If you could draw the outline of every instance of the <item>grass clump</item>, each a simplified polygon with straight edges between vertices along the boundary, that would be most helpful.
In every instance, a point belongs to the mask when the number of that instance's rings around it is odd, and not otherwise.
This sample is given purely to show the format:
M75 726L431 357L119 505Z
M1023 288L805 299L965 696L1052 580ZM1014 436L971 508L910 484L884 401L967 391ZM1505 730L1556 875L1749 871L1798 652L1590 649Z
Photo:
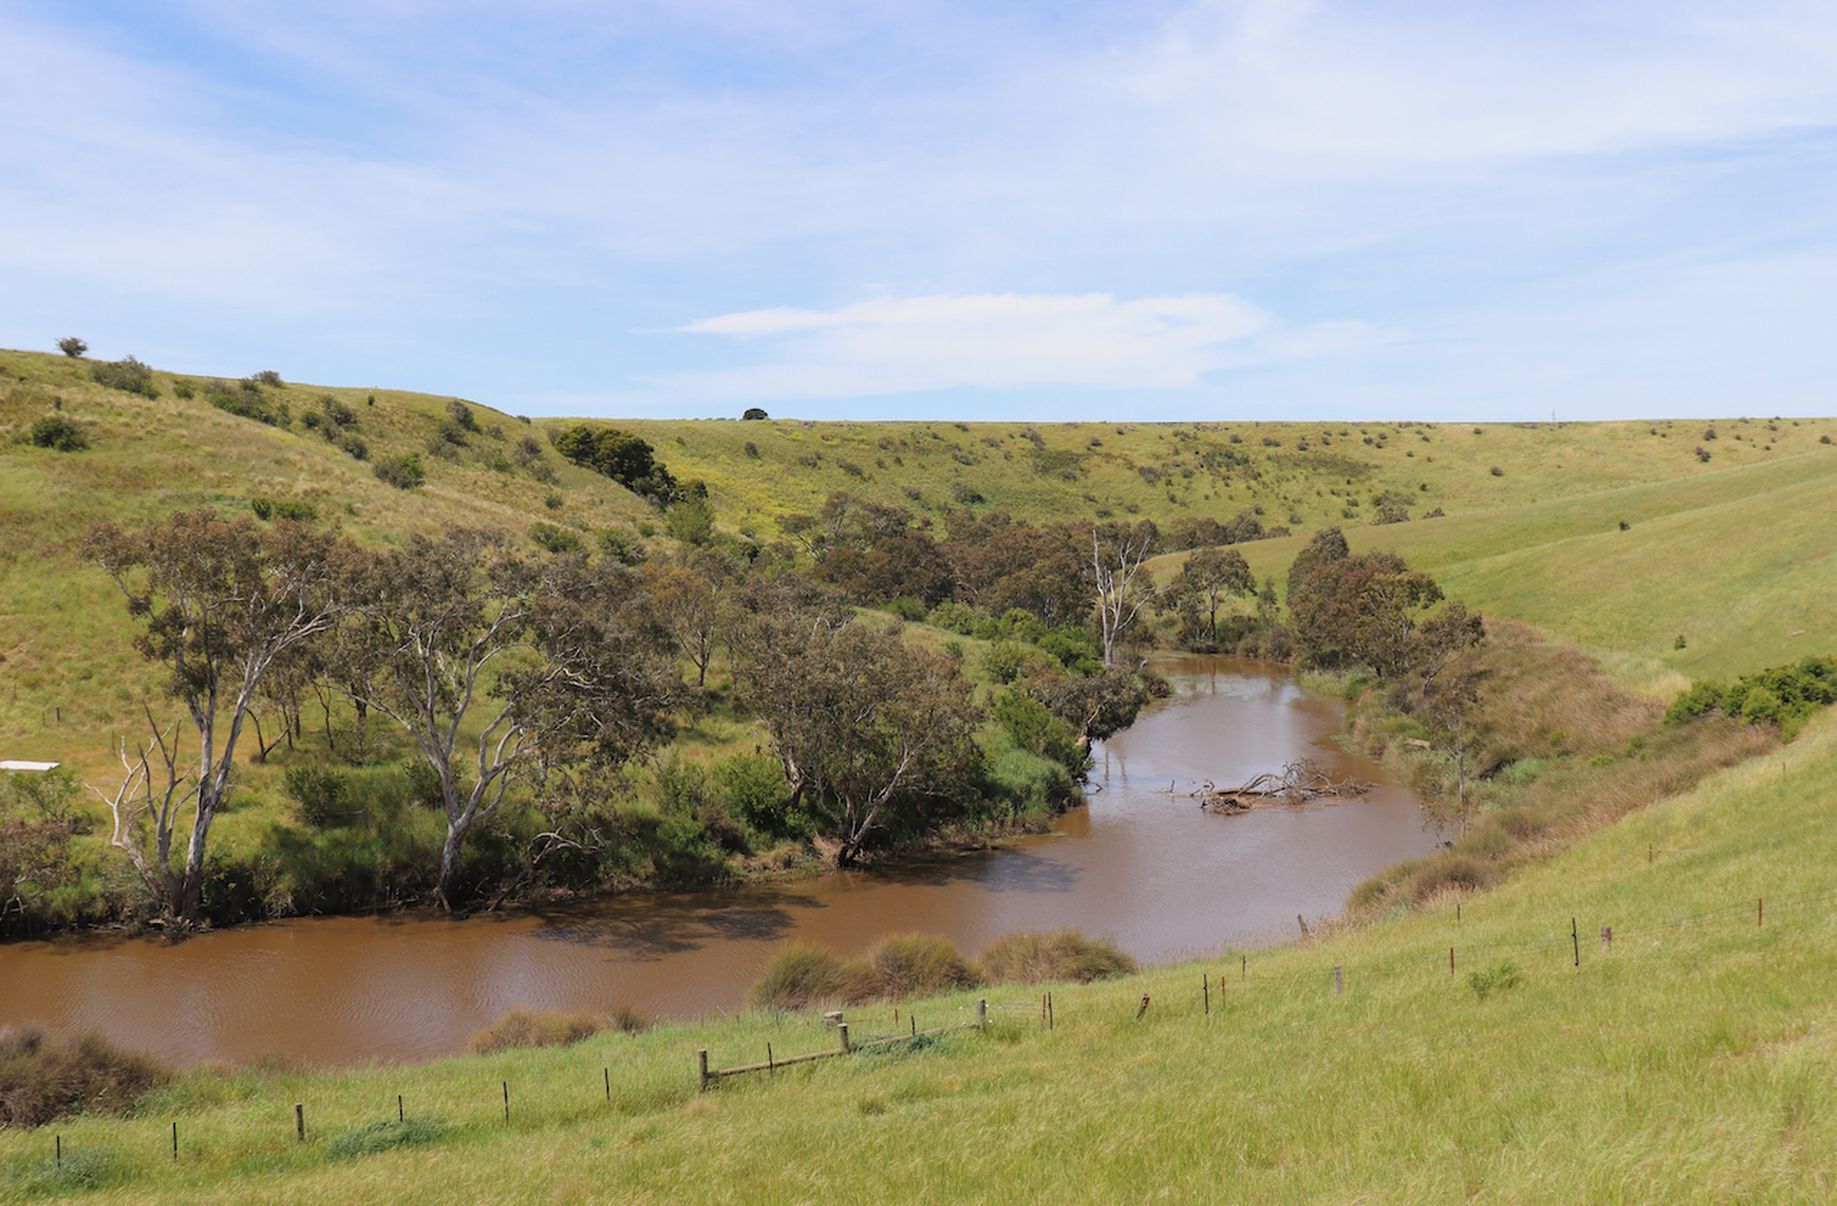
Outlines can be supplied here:
M404 1148L430 1145L445 1137L450 1129L445 1121L436 1117L422 1118L418 1117L399 1121L381 1120L345 1132L335 1137L326 1147L327 1160L338 1161Z
M0 1030L0 1127L36 1127L66 1115L88 1112L126 1112L144 1093L166 1080L166 1072L150 1059L120 1050L94 1034L61 1043L48 1042L41 1031L34 1028Z
M1477 998L1482 1001L1495 994L1506 992L1518 987L1524 982L1517 966L1509 961L1470 974L1468 980L1469 986Z
M572 1045L609 1029L633 1033L644 1029L645 1023L631 1010L620 1008L612 1016L574 1012L547 1012L513 1009L473 1036L469 1047L474 1054L490 1054L507 1050Z
M979 958L985 974L991 982L1032 984L1053 981L1088 982L1135 971L1135 962L1111 943L1068 929L1048 932L1023 932L1004 937L984 950Z
M781 948L770 960L749 993L749 1001L754 1007L798 1010L821 1004L853 1004L875 999L877 988L874 972L864 960L844 957L810 944L792 943Z
M976 986L982 982L982 975L945 939L932 935L905 934L886 937L868 952L867 960L878 982L879 995L900 998L937 994L950 990Z
M54 413L42 417L34 422L28 433L28 441L34 446L61 452L72 452L81 451L88 448L89 442L81 427L65 415Z

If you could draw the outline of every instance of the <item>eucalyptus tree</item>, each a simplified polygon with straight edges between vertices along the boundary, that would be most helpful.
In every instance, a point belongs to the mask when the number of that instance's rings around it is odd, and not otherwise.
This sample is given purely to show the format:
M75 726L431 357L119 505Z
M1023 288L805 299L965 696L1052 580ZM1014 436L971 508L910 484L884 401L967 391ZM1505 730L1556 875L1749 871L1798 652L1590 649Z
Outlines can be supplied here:
M356 702L399 724L433 772L447 824L436 882L438 902L450 910L463 899L462 862L467 839L521 790L539 795L557 774L588 768L617 768L669 734L677 677L636 575L610 557L590 563L578 554L526 558L502 532L454 531L435 537L414 536L403 548L373 556L348 582L352 621L341 634L337 680Z
M112 812L111 844L125 853L163 912L184 926L201 920L207 844L212 824L234 790L233 768L239 740L270 672L334 627L343 609L335 584L349 549L333 535L287 519L264 528L245 518L231 520L205 508L172 515L133 531L106 524L92 532L85 547L127 598L129 614L144 627L135 641L139 651L166 671L166 691L183 706L184 717L163 723L145 706L149 735L138 744L120 743L123 777L113 794L97 791ZM195 761L183 753L182 726L188 718L195 738ZM187 813L192 821L182 860L173 851Z

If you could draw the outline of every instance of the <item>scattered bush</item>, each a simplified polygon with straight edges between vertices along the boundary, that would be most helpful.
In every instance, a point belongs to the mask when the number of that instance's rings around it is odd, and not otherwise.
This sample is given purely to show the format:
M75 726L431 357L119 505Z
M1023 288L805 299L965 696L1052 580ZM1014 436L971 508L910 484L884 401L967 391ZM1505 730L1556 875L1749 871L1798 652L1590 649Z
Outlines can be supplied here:
M551 553L558 554L579 553L582 549L582 542L578 534L566 528L551 523L539 521L530 529L530 537L538 546Z
M119 1113L130 1109L141 1096L166 1078L164 1070L146 1058L117 1049L98 1036L86 1035L69 1042L49 1043L38 1029L0 1029L0 1127L37 1127L64 1115L94 1111Z
M305 500L258 497L250 500L251 509L258 519L265 521L275 519L311 522L317 519L317 510L315 505Z
M191 400L195 395L195 388L190 380L183 378L176 378L173 383L173 391L175 396L182 400Z
M345 805L345 782L337 771L314 766L302 765L287 768L283 776L283 789L295 803L300 819L315 829L330 828L343 823L350 817Z
M1498 466L1492 466L1489 471L1491 476L1498 477L1504 476L1504 472L1502 468Z
M423 1146L439 1141L448 1133L449 1127L441 1118L415 1117L401 1121L379 1120L340 1134L327 1145L326 1154L328 1160L343 1160L402 1148Z
M634 1034L646 1027L632 1011L622 1009L615 1018L585 1013L547 1012L513 1009L473 1036L470 1042L470 1050L475 1054L489 1054L514 1049L572 1045L612 1027Z
M476 433L480 430L474 413L470 407L460 400L455 399L448 402L446 411L452 423L464 432Z
M369 451L366 442L360 437L354 434L347 433L340 436L337 442L339 447L355 460L364 461L368 459Z
M74 452L84 450L89 446L87 437L76 423L63 414L53 413L42 417L34 422L28 433L28 440L32 445L61 452Z
M418 454L407 453L383 458L374 464L373 473L380 480L394 487L404 490L416 489L424 485L427 476Z
M742 419L750 421L768 420L768 414L763 408L757 407L749 407L743 412Z
M1135 962L1111 944L1068 929L1046 933L1024 932L1002 938L983 951L979 961L989 982L1030 984L1054 981L1088 982L1135 971Z
M119 361L98 363L92 366L91 376L94 381L104 387L142 395L151 398L158 397L158 392L150 367L130 355Z
M925 620L927 612L924 601L913 595L902 595L888 601L882 605L882 609L903 620L917 622Z
M880 995L897 999L934 994L978 985L983 980L978 970L968 963L947 940L936 936L905 934L885 937L868 952L867 961L877 979Z
M89 346L85 341L77 337L66 337L57 341L57 346L62 353L70 358L82 358L86 353Z
M285 426L290 420L290 409L283 403L269 399L256 385L247 380L234 385L221 381L214 381L205 387L205 400L212 406L225 412L273 426Z
M249 380L257 385L275 387L280 387L285 383L278 372L270 369L258 371L250 376Z
M1837 703L1837 657L1809 657L1793 664L1769 668L1740 678L1731 683L1699 682L1674 701L1665 714L1665 723L1674 725L1714 712L1749 723L1775 724L1789 740L1818 709Z

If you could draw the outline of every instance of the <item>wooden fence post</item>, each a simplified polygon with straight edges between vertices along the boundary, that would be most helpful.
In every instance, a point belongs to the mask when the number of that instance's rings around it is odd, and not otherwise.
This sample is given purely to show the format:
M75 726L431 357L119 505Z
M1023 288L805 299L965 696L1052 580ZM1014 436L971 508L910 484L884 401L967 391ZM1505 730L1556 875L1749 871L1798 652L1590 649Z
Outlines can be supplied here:
M698 1078L698 1092L705 1092L710 1080L708 1051L703 1049L698 1052L697 1060Z
M305 1133L303 1115L303 1103L296 1103L294 1113L295 1113L296 1135L297 1141L305 1142Z
M987 1010L988 1008L986 999L979 999L977 1005L977 1025L979 1029L986 1029L988 1022Z
M508 1124L510 1120L510 1103L508 1089L508 1085L507 1080L502 1083L505 1122Z
M603 1076L605 1092L605 1097L608 1104L611 1103L609 1067L603 1067Z
M1764 926L1764 898L1757 898L1757 928Z
M849 1032L847 1023L838 1023L838 1050L843 1053L850 1052Z
M403 1095L398 1095L398 1124L405 1123L405 1109Z
M1572 917L1572 942L1574 949L1574 966L1579 968L1580 963L1579 954L1579 931L1576 919Z
M1053 1030L1055 1026L1054 1001L1052 992L1048 992L1046 998L1047 1022L1049 1031Z
M1204 1004L1204 1014L1209 1016L1210 1008L1209 977L1207 973L1202 972L1202 989Z
M1455 947L1451 946L1449 953L1449 968L1451 977L1456 976L1456 952Z

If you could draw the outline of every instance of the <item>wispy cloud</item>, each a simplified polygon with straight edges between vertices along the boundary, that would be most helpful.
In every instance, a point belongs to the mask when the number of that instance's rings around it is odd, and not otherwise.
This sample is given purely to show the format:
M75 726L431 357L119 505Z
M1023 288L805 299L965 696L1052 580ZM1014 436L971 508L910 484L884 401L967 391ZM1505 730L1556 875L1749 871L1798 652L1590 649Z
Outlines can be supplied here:
M1099 293L940 295L877 299L826 309L778 308L731 313L694 321L679 328L682 333L724 336L753 346L766 343L769 359L743 367L674 377L664 384L665 391L687 397L816 398L910 393L951 389L992 390L1052 388L1117 390L1185 389L1232 365L1343 352L1397 335L1361 323L1340 321L1293 330L1245 299L1222 293L1123 299Z

